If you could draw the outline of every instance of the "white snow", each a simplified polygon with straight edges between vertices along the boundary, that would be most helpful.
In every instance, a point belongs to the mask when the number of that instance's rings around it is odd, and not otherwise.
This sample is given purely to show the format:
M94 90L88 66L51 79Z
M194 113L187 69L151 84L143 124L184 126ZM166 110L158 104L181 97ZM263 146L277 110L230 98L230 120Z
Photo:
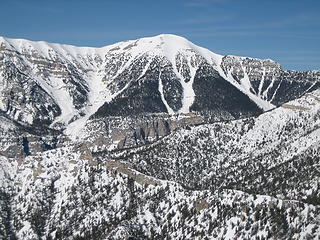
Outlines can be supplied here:
M15 128L14 124L11 122L10 122L6 119L2 117L0 117L0 129L5 130L3 131L7 131Z
M38 82L42 88L46 90L55 100L61 110L61 115L56 118L55 122L51 125L53 125L57 122L68 124L71 119L77 114L77 110L75 108L73 104L73 101L70 95L66 90L67 86L66 85L62 80L61 78L50 77L49 80L48 78L49 83L46 82L41 79L38 79Z
M265 79L266 75L266 69L264 66L263 69L262 80L260 82L258 90L258 94L261 98L262 96L261 95L263 86L264 84Z
M187 58L188 60L188 64L190 71L190 80L187 82L186 83L183 79L181 82L182 86L184 91L183 92L182 107L179 112L182 113L188 113L190 112L190 108L192 105L194 101L195 97L195 93L193 87L194 79L196 74L197 68L198 67L193 67L191 64L191 60L192 56ZM179 73L180 77L182 76Z
M170 114L174 114L174 112L172 108L170 107L165 98L163 90L163 86L161 78L161 71L159 74L159 90L162 101L166 107L167 108L167 112Z
M87 74L88 81L87 81L89 89L88 102L84 110L84 116L79 118L68 125L65 132L67 134L73 139L76 139L76 136L79 135L81 130L85 125L90 116L96 112L105 102L111 101L112 95L105 85L106 84L102 80L103 76L99 70L95 72L91 72Z
M275 106L269 102L260 98L260 97L256 95L249 91L248 90L249 85L248 85L247 81L249 80L245 79L240 79L242 80L241 83L243 84L240 84L235 80L230 72L226 75L220 66L218 69L219 74L242 92L245 94L262 109L265 111L275 108Z

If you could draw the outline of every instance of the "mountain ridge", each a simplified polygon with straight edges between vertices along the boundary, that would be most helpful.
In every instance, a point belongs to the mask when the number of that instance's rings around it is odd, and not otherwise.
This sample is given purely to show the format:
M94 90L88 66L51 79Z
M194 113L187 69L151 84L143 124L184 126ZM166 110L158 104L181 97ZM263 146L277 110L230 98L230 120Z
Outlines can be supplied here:
M30 124L37 122L56 128L66 128L66 133L76 132L84 127L86 121L92 116L98 116L132 114L166 112L170 114L187 113L197 111L212 111L224 118L229 118L234 115L249 114L254 114L271 109L278 105L296 97L317 87L319 83L320 73L316 71L310 72L284 72L279 64L269 59L262 59L216 54L207 49L198 46L182 37L170 34L162 34L156 36L121 42L99 48L81 47L43 42L36 42L20 39L12 39L1 37L0 58L3 68L0 75L3 86L9 86L9 90L0 87L0 109L13 119ZM29 112L19 107L19 99L8 99L8 91L15 92L25 95L25 83L32 87L28 90L27 96L21 96ZM295 76L300 74L310 77L311 81L299 83L290 82ZM233 109L232 104L238 107L251 106L238 112ZM34 106L37 101L41 102L47 107ZM137 94L145 92L142 99L136 99ZM13 74L15 82L15 90L11 87ZM239 105L232 99L240 99L244 101ZM229 100L227 95L232 92L233 96ZM148 103L150 98L154 104L152 106ZM125 111L115 110L128 107ZM216 92L215 96L211 96L212 92ZM222 89L229 89L225 93ZM290 81L284 80L287 76ZM229 105L229 109L224 108ZM204 103L209 100L208 104Z

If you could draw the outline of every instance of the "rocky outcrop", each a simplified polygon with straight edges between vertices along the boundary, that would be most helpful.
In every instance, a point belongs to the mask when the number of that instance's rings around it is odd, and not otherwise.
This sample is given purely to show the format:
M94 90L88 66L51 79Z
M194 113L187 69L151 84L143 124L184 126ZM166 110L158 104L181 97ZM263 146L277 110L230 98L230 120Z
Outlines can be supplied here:
M166 114L151 114L142 116L120 117L112 117L90 120L79 135L84 136L84 141L88 142L92 146L100 151L108 149L110 150L128 148L148 144L158 140L168 135L178 129L190 126L201 124L205 122L205 119L200 115L193 113L184 114L173 116Z

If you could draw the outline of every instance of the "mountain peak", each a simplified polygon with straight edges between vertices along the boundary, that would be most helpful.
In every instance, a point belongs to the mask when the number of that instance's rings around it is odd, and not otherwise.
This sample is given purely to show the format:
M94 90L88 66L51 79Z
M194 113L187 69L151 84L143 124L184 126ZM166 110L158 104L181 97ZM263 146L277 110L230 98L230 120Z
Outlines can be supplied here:
M197 53L206 59L210 63L216 65L220 64L223 56L212 52L209 50L196 45L187 39L183 37L177 35L171 34L162 34L154 36L148 37L117 43L107 47L107 48L112 49L116 49L119 51L125 51L130 53L133 55L144 53L159 55L163 55L169 59L173 64L175 61L175 56L180 52L184 52L191 51Z
M190 48L193 44L187 39L181 36L176 35L172 34L159 34L159 35L148 37L142 38L139 40L143 41L147 41L156 43L161 44L171 44L169 45L175 44L179 49L179 47Z
M159 39L159 38L163 40L170 41L189 41L186 38L175 34L166 33L162 33L154 36L141 38L144 39Z

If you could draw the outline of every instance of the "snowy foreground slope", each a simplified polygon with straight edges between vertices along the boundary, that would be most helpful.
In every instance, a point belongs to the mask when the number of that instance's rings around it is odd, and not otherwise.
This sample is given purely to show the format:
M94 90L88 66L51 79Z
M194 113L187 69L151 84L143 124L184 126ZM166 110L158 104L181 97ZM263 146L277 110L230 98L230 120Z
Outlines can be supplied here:
M66 140L63 146L19 158L0 156L0 181L1 191L0 238L10 239L320 239L320 203L319 188L320 173L319 169L320 123L320 90L318 89L257 117L215 123L178 129L174 132L151 144L125 150L103 151L95 151L89 141L76 144ZM3 131L11 131L23 128L12 123L0 126Z

